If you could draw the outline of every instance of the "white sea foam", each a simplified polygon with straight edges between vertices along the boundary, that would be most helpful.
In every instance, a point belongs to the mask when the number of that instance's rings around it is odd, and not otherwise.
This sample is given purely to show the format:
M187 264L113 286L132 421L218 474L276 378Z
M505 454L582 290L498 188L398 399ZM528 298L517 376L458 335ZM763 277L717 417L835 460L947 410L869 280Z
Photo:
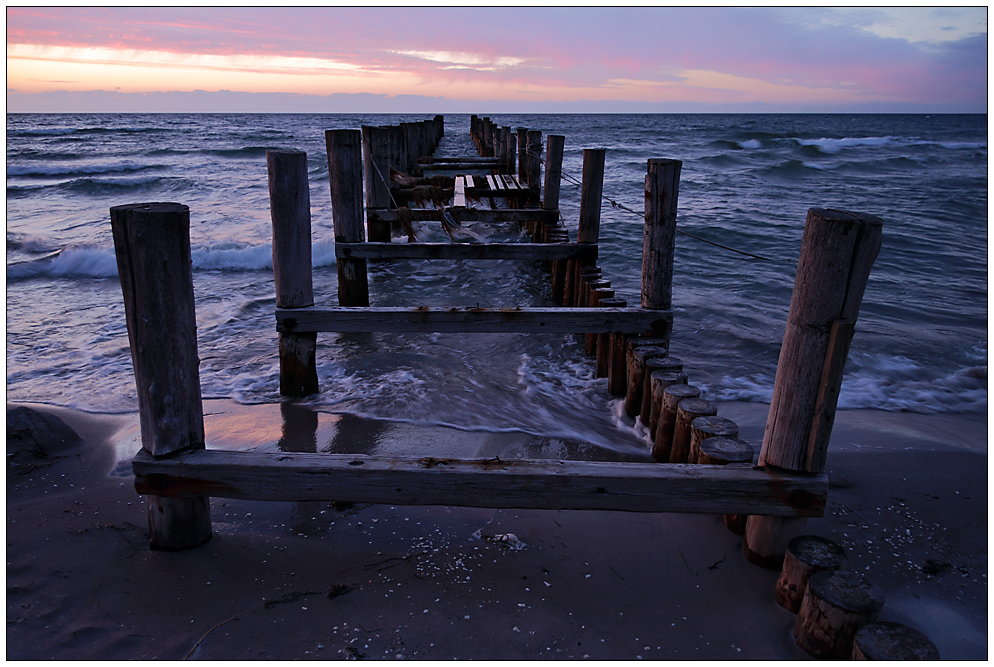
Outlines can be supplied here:
M825 153L836 153L845 148L863 146L884 146L893 142L894 138L889 136L881 137L843 138L839 139L831 138L807 139L794 139L797 143L803 146L815 146Z

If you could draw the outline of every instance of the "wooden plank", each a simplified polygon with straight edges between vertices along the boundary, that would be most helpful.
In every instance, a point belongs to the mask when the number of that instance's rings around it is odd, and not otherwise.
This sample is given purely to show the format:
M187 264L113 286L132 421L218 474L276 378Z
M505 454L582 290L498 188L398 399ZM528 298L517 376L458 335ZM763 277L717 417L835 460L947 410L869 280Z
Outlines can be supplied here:
M724 466L580 461L418 459L395 457L339 454L231 452L219 450L200 450L156 460L142 452L133 461L136 489L141 493L177 497L211 497L279 501L337 500L369 503L514 508L769 515L778 516L821 516L824 512L828 486L826 473L792 473L736 464Z
M459 163L419 164L420 168L424 171L458 171L477 170L477 171L490 170L497 165L471 163L469 162L461 162Z
M493 166L497 165L499 161L494 158L473 157L451 156L432 156L422 159L422 164L439 164L460 163L475 164L489 166Z
M465 177L460 175L455 178L454 194L453 201L453 206L466 207L466 202L465 188L466 184Z
M472 260L477 259L533 261L578 259L584 261L595 262L597 258L597 246L593 244L559 243L552 244L512 243L507 244L487 243L335 243L336 257L376 259L427 259Z
M504 189L509 190L514 190L518 189L516 184L513 178L509 175L500 175L501 180L503 181L503 185Z
M497 190L498 188L493 175L486 175L485 177L488 185L488 189L493 190Z
M319 331L328 332L365 332L388 331L398 332L495 333L649 333L653 330L668 326L671 316L669 311L634 308L564 308L546 307L524 308L472 308L423 306L416 308L394 307L339 307L276 309L277 330L281 332Z
M521 222L534 221L555 223L558 219L559 212L555 210L529 209L492 209L462 208L448 207L450 212L460 223L473 222L485 222L489 223L504 222ZM366 215L367 221L397 221L397 213L395 209L366 209ZM415 221L437 221L442 219L442 211L438 209L410 209L411 219Z
M466 179L466 189L472 189L476 187L474 176L468 174L463 177Z

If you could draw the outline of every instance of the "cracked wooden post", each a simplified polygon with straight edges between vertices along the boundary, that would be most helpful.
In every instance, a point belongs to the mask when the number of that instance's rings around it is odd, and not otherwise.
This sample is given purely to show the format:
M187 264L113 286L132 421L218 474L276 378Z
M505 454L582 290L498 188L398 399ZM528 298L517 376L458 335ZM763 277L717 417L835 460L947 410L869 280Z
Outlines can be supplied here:
M544 184L542 206L543 210L557 210L559 206L561 179L565 137L561 135L551 135L547 135Z
M672 280L674 260L677 207L680 174L682 166L682 161L667 159L650 159L647 163L647 173L645 181L645 213L643 241L641 296L641 307L648 309L670 309L672 305ZM671 317L666 328L653 334L669 340L672 328Z
M336 242L364 242L363 216L361 135L359 130L327 130L326 138L332 205L332 213ZM339 305L344 306L369 307L369 295L366 258L337 258Z
M868 277L881 245L882 221L872 215L814 208L808 212L784 338L779 358L772 399L758 465L797 471L823 472L846 359ZM751 562L773 569L781 567L787 543L803 531L805 520L801 518L749 516L742 550Z
M277 308L302 308L314 305L312 285L312 259L309 187L306 152L298 151L267 151L267 163L273 240L272 244L276 302ZM280 395L298 397L318 393L319 389L316 367L316 332L295 333L279 332L278 337L280 368Z
M203 415L197 346L188 207L177 203L146 203L111 207L110 215L136 384L139 409L142 446L153 457L163 457L177 452L205 447ZM206 542L211 536L209 497L175 498L145 495L151 548L166 550L188 549Z

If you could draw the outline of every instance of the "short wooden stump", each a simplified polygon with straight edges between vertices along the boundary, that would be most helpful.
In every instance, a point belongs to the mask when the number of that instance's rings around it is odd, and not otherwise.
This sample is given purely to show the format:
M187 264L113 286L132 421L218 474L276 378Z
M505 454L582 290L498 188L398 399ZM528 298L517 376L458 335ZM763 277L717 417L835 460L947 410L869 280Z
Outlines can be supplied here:
M863 626L856 632L852 655L853 660L940 660L939 652L932 642L922 632L898 623L878 621Z
M836 570L846 561L846 554L842 547L823 537L811 535L803 535L793 538L788 544L780 576L776 585L776 602L782 607L793 613L798 613L810 576L815 572L823 570Z
M855 634L859 628L873 620L884 604L884 595L882 589L857 573L846 571L822 570L811 575L799 611L792 636L800 648L814 657L832 659L848 659L852 654Z

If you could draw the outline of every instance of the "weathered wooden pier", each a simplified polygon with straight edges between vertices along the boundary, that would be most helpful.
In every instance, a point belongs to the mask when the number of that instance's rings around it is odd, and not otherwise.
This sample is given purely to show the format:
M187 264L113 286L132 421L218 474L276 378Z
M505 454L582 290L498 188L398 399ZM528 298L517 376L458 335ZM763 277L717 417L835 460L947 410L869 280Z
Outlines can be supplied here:
M751 446L737 439L737 428L690 384L682 362L669 356L674 241L681 162L657 158L647 162L640 304L632 306L617 298L597 263L605 150L585 149L577 236L571 241L558 204L565 136L548 135L543 149L541 131L496 126L487 118L471 117L470 132L479 156L434 156L443 128L442 116L420 123L325 132L339 281L337 305L313 303L310 206L305 153L273 150L268 155L281 394L291 398L320 391L315 359L317 333L355 331L546 333L582 334L598 376L607 377L610 394L625 398L625 411L649 427L656 463L470 460L327 454L229 452L205 449L190 261L189 210L181 204L137 204L110 209L139 395L143 448L133 461L137 489L147 499L152 547L170 549L192 548L211 537L209 496L288 501L337 500L398 504L723 514L730 528L745 532L745 553L755 562L778 567L788 540L802 530L805 517L822 515L828 490L824 464L843 368L866 280L880 243L880 221L870 216L814 208L809 212L771 412L757 466ZM417 258L460 261L508 258L547 265L553 302L544 307L370 307L367 262L390 258ZM528 234L525 243L420 243L412 223L427 221L456 228L464 223L515 222Z

